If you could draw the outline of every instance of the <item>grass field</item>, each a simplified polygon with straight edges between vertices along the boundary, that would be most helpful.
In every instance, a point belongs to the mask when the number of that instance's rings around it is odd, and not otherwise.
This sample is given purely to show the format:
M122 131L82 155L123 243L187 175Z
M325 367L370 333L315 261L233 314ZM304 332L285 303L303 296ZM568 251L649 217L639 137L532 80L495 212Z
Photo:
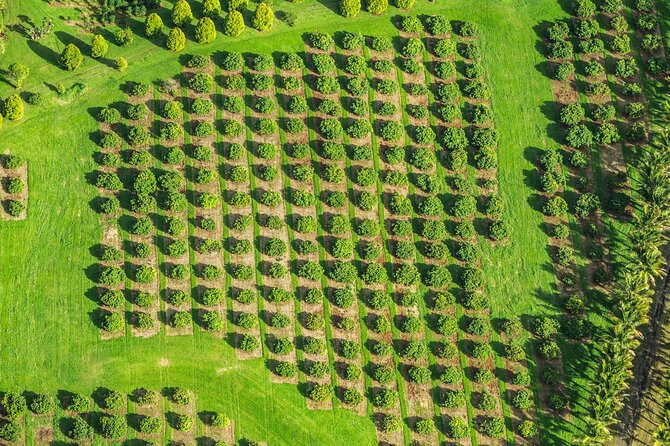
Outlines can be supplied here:
M91 38L59 20L64 11L37 0L10 0L10 23L24 13L37 23L44 16L55 18L55 33L43 41L29 42L12 31L3 60L25 62L33 71L24 89L43 92L47 98L55 98L54 84L86 83L85 92L65 104L55 101L39 110L28 106L25 120L19 123L5 123L0 151L7 149L30 160L30 200L28 220L22 222L0 223L0 328L4 343L0 352L0 387L52 392L62 388L88 392L98 385L127 390L138 386L155 387L178 385L193 389L206 406L229 413L244 434L276 444L294 444L295 438L301 438L300 444L340 444L343 437L351 444L375 444L374 424L345 410L307 411L303 397L294 386L271 384L269 373L260 360L238 361L231 347L201 331L190 337L162 337L102 341L90 318L97 305L86 295L91 286L89 266L96 262L89 248L100 241L100 220L88 205L97 193L84 176L95 169L91 154L95 147L89 136L98 126L87 110L125 98L118 86L127 80L148 81L171 76L182 70L178 58L136 34L136 42L127 50L112 45L109 57L124 56L131 65L124 75L87 57L83 68L71 75L53 65L65 43L77 39L86 42ZM555 146L548 133L553 118L547 111L553 100L549 81L542 71L544 58L538 50L537 26L566 14L554 1L473 1L457 0L442 4L418 3L412 14L441 13L451 19L476 21L483 29L484 59L499 138L499 191L506 204L506 217L513 229L511 244L486 251L481 265L488 277L488 292L492 300L491 319L556 313L552 300L555 278L546 248L547 237L542 228L543 217L537 210L535 161L528 156L534 149ZM364 13L353 19L345 19L332 12L336 3L308 1L299 5L283 4L275 9L295 10L299 14L295 29L279 23L268 36L248 30L237 40L220 37L213 44L201 46L189 40L185 54L208 54L225 50L262 52L303 51L302 34L316 30L332 32L345 29L370 34L398 35L389 18L399 12L391 7L383 18ZM543 417L543 444L566 444L581 423L559 423ZM0 85L0 96L5 96L13 90L7 83Z

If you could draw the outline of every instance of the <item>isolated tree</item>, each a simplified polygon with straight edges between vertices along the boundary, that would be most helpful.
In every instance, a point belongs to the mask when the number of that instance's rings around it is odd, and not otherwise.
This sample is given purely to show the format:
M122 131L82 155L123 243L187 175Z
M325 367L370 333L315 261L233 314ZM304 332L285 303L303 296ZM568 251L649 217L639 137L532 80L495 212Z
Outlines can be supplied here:
M215 25L212 19L208 17L204 17L199 20L196 29L195 34L197 42L203 44L210 43L215 40L217 34L216 31Z
M10 120L19 120L23 118L24 113L23 102L19 95L14 94L6 98L4 103L5 113L5 117Z
M186 37L182 30L178 28L173 28L169 33L167 38L166 45L167 49L175 52L179 52L185 48L186 41Z
M380 15L385 12L388 7L388 0L369 0L367 7L368 12L369 12L373 14Z
M274 21L274 13L271 7L266 3L264 2L259 4L254 14L252 21L252 26L259 31L266 31L272 28Z
M69 71L73 71L80 67L83 61L83 57L80 49L73 44L69 44L65 46L65 47L61 55L60 60L60 64L65 70Z
M353 17L357 15L360 11L361 7L361 0L340 0L339 4L340 14L345 17Z
M148 37L155 37L161 34L163 30L164 25L162 20L160 16L156 13L152 13L147 16L145 23L145 32Z
M214 18L221 14L221 4L220 0L203 0L203 14L205 17Z
M24 80L29 76L30 72L29 68L24 65L20 63L15 62L10 64L8 68L8 72L9 76L13 79L16 87L19 88L22 86Z
M127 60L123 57L120 56L115 59L115 67L118 71L123 72L127 69L128 65L128 64Z
M245 26L243 17L241 12L233 9L226 17L224 21L224 26L223 31L224 35L235 37L239 36L244 30Z
M187 0L178 0L178 1L173 8L171 17L174 25L178 27L181 27L191 22L193 16L192 11L190 5Z
M109 47L108 43L105 38L101 35L95 35L92 40L91 51L91 58L98 58L103 57L107 54Z

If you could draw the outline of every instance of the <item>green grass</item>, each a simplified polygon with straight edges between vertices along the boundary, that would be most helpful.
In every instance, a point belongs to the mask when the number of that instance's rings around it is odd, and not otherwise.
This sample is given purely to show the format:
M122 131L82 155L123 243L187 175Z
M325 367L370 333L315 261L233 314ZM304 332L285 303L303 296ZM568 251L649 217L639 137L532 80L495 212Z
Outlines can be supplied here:
M58 20L63 10L50 8L41 0L10 0L10 22L18 22L17 16L24 13L37 22L44 16L54 17L56 27L53 35L35 44L12 32L2 66L16 59L30 66L32 74L25 84L26 91L41 91L50 103L39 110L27 105L26 119L19 123L7 123L2 130L2 147L30 159L30 201L27 221L0 224L0 323L3 347L0 351L0 387L50 391L65 389L88 392L99 385L126 390L139 386L181 385L193 389L206 407L227 412L244 434L276 444L292 443L299 437L302 444L338 445L344 437L352 444L375 444L373 422L340 409L330 412L308 411L296 386L270 384L269 372L260 360L238 362L228 344L205 334L189 337L125 338L102 342L89 316L97 306L88 296L92 283L86 275L95 260L88 249L100 241L100 220L88 205L97 193L84 176L95 169L92 156L95 147L88 135L98 127L87 110L124 99L119 85L126 81L163 79L181 71L180 58L138 35L133 46L124 50L111 44L110 59L122 54L131 63L128 71L122 74L88 57L82 69L69 74L52 65L71 35L86 42L90 38ZM566 15L554 0L485 1L455 0L446 3L419 2L413 14L441 13L450 18L474 20L483 28L484 58L499 137L499 187L513 231L511 244L486 251L482 264L488 278L492 318L556 312L550 299L555 279L545 247L547 239L541 228L542 216L534 206L536 168L527 155L530 149L556 146L546 132L552 121L543 111L553 100L549 82L540 69L544 59L537 50L538 38L535 28L543 21ZM343 19L332 12L335 2L308 1L298 5L282 3L276 9L294 10L300 14L295 29L278 23L270 37L248 30L237 40L220 37L213 43L202 47L189 40L185 53L211 54L226 50L262 52L303 50L302 34L316 29L333 32L345 29L377 34L398 35L388 18L399 12L392 8L382 18L363 13L354 19ZM574 426L543 419L543 444L565 444L574 432ZM54 101L53 85L62 82L66 87L77 81L87 85L86 93L64 105ZM0 83L0 96L5 97L14 88ZM164 357L170 363L166 368L159 365Z

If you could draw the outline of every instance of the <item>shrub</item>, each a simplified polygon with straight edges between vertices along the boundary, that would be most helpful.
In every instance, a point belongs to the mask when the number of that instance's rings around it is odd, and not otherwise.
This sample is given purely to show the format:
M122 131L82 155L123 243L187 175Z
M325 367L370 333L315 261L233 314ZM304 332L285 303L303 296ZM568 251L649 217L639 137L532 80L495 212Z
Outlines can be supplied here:
M185 48L186 42L186 37L182 30L178 28L173 28L168 34L166 42L166 48L171 51L177 52L181 51Z
M380 15L384 13L388 7L388 0L369 0L367 3L367 8L368 12L376 15Z
M504 419L500 418L487 418L481 422L478 427L481 432L487 436L494 438L502 438L505 433L505 424Z
M455 439L459 439L466 438L470 433L470 429L466 420L464 420L461 418L451 418L447 423L446 427L447 435L451 438Z
M549 360L555 359L560 356L560 349L555 341L551 340L545 340L539 345L538 349L538 353L542 359Z
M107 438L119 438L126 435L127 425L125 417L118 415L103 415L100 420L100 427L103 435Z
M83 57L79 48L72 44L67 44L64 49L60 57L59 62L61 67L68 71L73 71L80 67L83 61Z
M78 417L73 419L70 428L67 433L67 436L75 440L84 440L93 437L94 431L92 427L81 418ZM17 437L18 440L18 434Z
M162 19L158 14L154 12L149 14L146 18L145 23L145 33L147 37L151 38L156 37L162 34L164 25Z
M261 31L266 31L271 29L273 25L274 21L274 12L270 6L267 3L263 2L258 5L255 11L252 20L252 25L256 30Z
M463 391L457 390L446 390L443 395L442 402L442 406L448 408L459 408L465 406L465 395Z
M212 19L208 17L203 17L198 21L195 32L196 41L199 43L204 44L210 43L214 41L217 35L216 28Z

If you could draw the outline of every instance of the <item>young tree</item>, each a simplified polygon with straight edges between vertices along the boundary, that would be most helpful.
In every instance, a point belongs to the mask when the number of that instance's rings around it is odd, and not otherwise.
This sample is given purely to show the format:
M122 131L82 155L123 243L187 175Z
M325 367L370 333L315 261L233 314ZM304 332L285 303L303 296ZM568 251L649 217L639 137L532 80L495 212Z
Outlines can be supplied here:
M178 52L184 49L186 43L186 39L185 35L182 30L178 28L174 28L169 32L166 44L167 49L172 50L170 51Z
M118 71L123 72L127 69L128 65L128 64L127 60L123 57L120 56L115 59L115 66Z
M259 31L266 31L272 28L274 21L274 13L271 7L266 3L264 2L259 4L254 14L252 21L252 26Z
M373 14L380 15L385 12L388 7L388 0L370 0L368 3L367 8L368 12L369 12Z
M191 22L193 16L190 5L187 0L178 0L173 9L171 17L174 25L178 27L181 27Z
M227 11L231 12L234 11L239 11L241 12L247 9L249 2L249 0L227 0Z
M91 51L91 58L98 58L103 57L107 54L109 47L108 43L105 38L101 35L95 35L92 40Z
M242 13L236 10L232 10L226 17L224 21L224 26L223 33L228 36L235 37L239 36L243 32L245 27L243 18Z
M214 18L221 14L221 4L220 0L203 0L203 14L205 17Z
M164 26L161 18L157 13L152 13L147 16L145 23L145 32L147 36L151 38L157 36L161 34Z
M73 44L69 44L65 46L65 47L61 55L60 60L60 64L65 70L69 71L73 71L80 67L83 61L83 57L80 49Z
M5 117L10 120L19 120L23 118L24 113L23 104L22 100L19 95L14 94L9 96L5 100L4 106L5 110Z
M360 11L361 7L361 0L340 0L339 6L340 10L340 14L345 17L353 17L357 15Z
M18 88L21 88L23 81L29 76L30 72L28 67L20 63L15 62L10 64L8 68L8 73L11 78L14 79L15 86Z
M217 34L216 31L215 25L212 19L208 17L204 17L198 21L195 33L196 39L198 43L205 44L210 43L215 40Z

